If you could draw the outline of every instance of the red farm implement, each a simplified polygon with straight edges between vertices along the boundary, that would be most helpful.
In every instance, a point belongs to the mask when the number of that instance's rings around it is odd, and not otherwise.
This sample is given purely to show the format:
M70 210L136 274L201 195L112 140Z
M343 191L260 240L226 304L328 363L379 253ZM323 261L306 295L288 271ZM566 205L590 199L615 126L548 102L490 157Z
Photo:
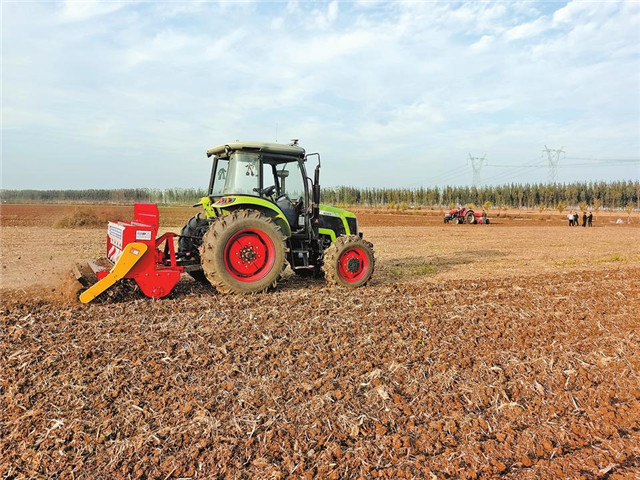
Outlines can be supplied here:
M98 279L92 286L87 278L87 269L83 267L76 267L75 275L81 283L89 288L80 295L80 301L84 303L89 302L123 278L133 279L146 296L156 299L166 296L175 286L185 268L177 263L174 243L175 233L168 232L156 238L159 226L159 216L157 204L134 204L134 219L130 222L109 222L107 238L107 257L96 260L88 260L88 266Z

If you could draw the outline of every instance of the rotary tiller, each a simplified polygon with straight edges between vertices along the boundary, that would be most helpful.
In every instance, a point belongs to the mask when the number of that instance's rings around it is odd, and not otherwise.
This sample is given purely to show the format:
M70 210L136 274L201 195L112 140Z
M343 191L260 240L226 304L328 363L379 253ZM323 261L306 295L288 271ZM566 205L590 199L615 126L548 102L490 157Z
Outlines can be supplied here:
M107 258L88 260L87 265L97 278L97 282L92 284L86 266L77 266L75 270L76 277L87 289L79 297L81 302L88 303L123 278L129 278L134 280L146 296L156 299L164 297L171 292L184 270L183 266L178 264L174 244L175 233L168 232L157 238L159 223L159 216L157 204L135 204L133 222L109 222L107 237Z

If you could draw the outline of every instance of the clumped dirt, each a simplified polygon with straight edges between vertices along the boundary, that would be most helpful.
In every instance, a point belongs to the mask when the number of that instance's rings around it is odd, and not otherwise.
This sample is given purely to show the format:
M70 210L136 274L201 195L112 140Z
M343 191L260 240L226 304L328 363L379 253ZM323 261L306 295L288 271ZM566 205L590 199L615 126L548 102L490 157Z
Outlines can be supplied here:
M384 283L352 291L327 288L325 282L289 277L272 293L249 296L222 296L185 278L168 298L153 302L132 291L118 298L88 306L29 297L31 292L4 290L0 315L0 474L1 478L323 478L522 478L624 479L640 476L640 290L637 286L640 268L631 266L601 272L588 270L539 276L433 282L420 278Z
M78 209L70 213L66 214L54 223L54 228L92 228L104 226L109 220L108 218L104 218L94 210L89 208L85 208L83 209Z

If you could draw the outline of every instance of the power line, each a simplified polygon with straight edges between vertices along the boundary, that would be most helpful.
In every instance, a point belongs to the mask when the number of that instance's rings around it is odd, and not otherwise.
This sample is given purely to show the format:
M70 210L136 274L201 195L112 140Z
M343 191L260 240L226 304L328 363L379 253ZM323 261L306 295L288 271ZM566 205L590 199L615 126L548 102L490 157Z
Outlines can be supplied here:
M428 178L428 183L434 185L444 185L451 181L457 183L469 173L472 173L474 186L478 186L481 182L480 174L484 171L484 167L492 167L505 169L484 179L483 184L498 183L505 183L531 173L532 170L550 167L541 157L533 158L527 163L521 164L498 164L488 163L486 156L480 157L474 157L469 154L467 164L456 169L444 172ZM557 160L555 167L556 172L555 176L557 184L557 168L588 167L609 167L632 166L640 165L640 159L612 159L585 157L568 157L557 155L565 152L561 149L557 150L549 149ZM559 159L586 160L581 162L559 164Z
M463 178L465 178L470 169L468 165L467 165L453 171L450 171L444 174L442 174L431 179L432 183L437 184L441 184L456 180L459 181Z
M466 165L459 168L442 173L428 178L428 183L433 185L442 184L450 181L457 180L464 178L470 169L468 165ZM418 185L423 185L421 184L415 184Z
M502 182L518 177L523 174L527 173L530 169L544 167L545 165L540 163L540 157L532 158L528 163L509 166L512 170L506 171L504 170L489 178L488 180L490 183L497 182Z
M599 158L577 157L564 157L565 160L589 160L595 162L614 162L631 163L635 163L640 162L640 158Z
M486 166L493 167L499 167L512 168L533 167L542 167L546 166L545 164L533 165L512 164L489 164Z
M586 162L582 163L572 163L560 165L560 167L570 167L581 166L602 167L625 166L636 164L640 164L640 160L633 162L621 162L599 163Z

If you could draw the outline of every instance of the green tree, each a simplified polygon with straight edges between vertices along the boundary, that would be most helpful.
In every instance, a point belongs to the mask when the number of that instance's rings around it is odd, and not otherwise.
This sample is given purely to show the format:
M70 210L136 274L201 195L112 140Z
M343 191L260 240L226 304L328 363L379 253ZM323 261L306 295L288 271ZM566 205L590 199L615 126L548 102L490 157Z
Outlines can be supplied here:
M597 215L601 206L601 201L599 198L595 198L593 202L593 208L597 219Z
M633 210L633 204L629 203L625 206L625 210L627 213L628 217L627 219L628 223L631 223L631 214Z

